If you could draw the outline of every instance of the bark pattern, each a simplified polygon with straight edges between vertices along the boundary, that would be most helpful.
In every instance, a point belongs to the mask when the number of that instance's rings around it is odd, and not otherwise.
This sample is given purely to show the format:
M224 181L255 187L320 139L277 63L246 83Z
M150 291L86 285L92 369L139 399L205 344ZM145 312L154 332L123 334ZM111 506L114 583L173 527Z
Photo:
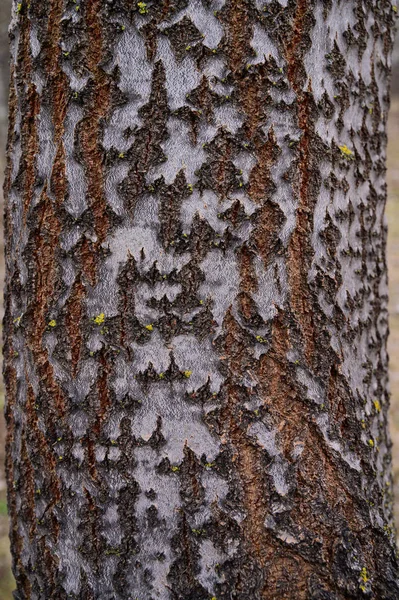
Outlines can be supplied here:
M18 600L236 600L336 600L357 599L392 600L399 597L398 568L393 529L390 442L387 430L387 298L385 200L385 159L390 61L395 13L389 0L361 0L164 0L133 3L129 0L25 0L14 2L11 29L11 87L5 220L7 269L4 319L8 481L13 561Z

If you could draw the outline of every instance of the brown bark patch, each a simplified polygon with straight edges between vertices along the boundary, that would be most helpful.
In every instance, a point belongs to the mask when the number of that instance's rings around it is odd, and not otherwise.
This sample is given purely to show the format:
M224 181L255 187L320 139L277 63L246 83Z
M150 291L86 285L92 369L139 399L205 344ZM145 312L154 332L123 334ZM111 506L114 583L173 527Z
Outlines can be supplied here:
M253 231L252 236L265 267L269 266L271 259L275 256L280 244L279 233L284 222L285 218L284 214L277 204L270 201L264 204L259 210Z
M32 299L27 312L29 316L27 335L27 342L33 354L42 385L52 399L59 417L63 417L65 413L65 402L62 390L56 381L53 368L49 361L48 352L43 343L43 335L48 325L46 320L47 312L53 299L57 275L56 262L56 254L61 226L52 202L45 189L35 210L35 217L36 226L32 228L30 239L35 267L32 276Z
M36 158L39 148L38 144L37 125L37 118L40 111L40 100L35 86L32 82L32 59L30 47L31 24L25 10L21 16L21 28L17 59L18 76L17 83L20 99L25 107L22 117L21 134L21 156L18 175L17 179L23 191L23 217L25 222L28 211L33 198L36 179ZM23 72L23 80L20 78Z
M249 187L248 191L249 195L256 203L265 202L271 195L275 187L271 177L271 168L276 162L280 152L272 126L269 131L267 139L263 140L263 135L259 134L255 136L253 141L258 162L253 168L249 177Z
M83 341L83 338L81 328L81 323L84 312L83 303L86 293L85 287L79 276L72 287L71 293L66 305L65 323L67 330L70 344L72 376L76 377L80 358Z
M311 10L308 0L299 0L296 8L291 37L285 49L287 63L288 78L297 96L298 124L302 132L298 150L298 166L299 184L295 191L298 198L297 223L289 244L288 253L288 271L291 293L291 305L294 313L298 319L305 344L304 355L309 364L313 364L315 356L315 339L314 306L309 288L308 277L313 250L311 240L311 235L313 228L313 209L315 201L312 177L314 169L313 158L311 151L311 144L314 134L314 120L311 115L313 106L310 86L307 92L303 88L303 55L306 49L303 42L308 34L309 18Z
M221 12L221 19L226 23L226 35L223 44L226 54L227 63L232 72L235 73L244 67L246 59L253 53L250 42L253 34L252 13L254 9L250 0L229 0Z
M85 108L85 116L76 129L76 137L79 158L84 165L88 189L88 203L93 216L94 229L97 239L92 251L98 252L99 247L106 238L110 225L104 188L105 181L104 166L104 151L101 144L104 122L109 114L112 102L111 78L105 72L101 66L104 50L104 29L102 21L102 3L98 0L94 0L85 6L85 20L87 31L87 39L86 62L91 75L87 90L88 99ZM96 270L91 277L96 279Z
M59 44L61 36L61 21L63 14L63 0L53 0L50 5L50 9L47 30L45 40L43 44L44 60L44 66L48 81L47 88L45 92L47 98L51 105L54 130L54 142L56 146L56 153L53 165L51 180L51 188L55 196L58 206L62 203L65 198L67 184L65 170L65 150L63 142L64 126L66 111L68 103L68 86L67 77L62 68L60 60L61 50Z

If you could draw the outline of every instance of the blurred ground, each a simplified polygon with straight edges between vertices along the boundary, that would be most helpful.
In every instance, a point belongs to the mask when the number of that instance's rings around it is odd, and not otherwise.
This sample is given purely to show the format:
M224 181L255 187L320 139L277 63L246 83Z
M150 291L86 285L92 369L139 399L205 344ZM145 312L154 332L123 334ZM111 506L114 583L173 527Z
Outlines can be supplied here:
M395 65L392 84L393 95L388 127L388 202L387 206L388 230L388 256L390 299L390 334L389 345L391 390L392 394L390 416L391 435L393 443L393 467L395 494L395 516L399 534L399 34L395 52ZM0 600L12 600L13 580L10 568L10 562L4 469L4 454L5 432L3 411L4 403L4 387L0 376ZM6 113L3 82L8 76L8 69L5 63L7 54L6 25L10 11L10 0L0 0L0 185L2 185L2 177L4 170L4 137ZM2 288L4 268L2 232L0 228L0 293ZM2 318L2 299L0 305L0 318ZM0 211L3 204L0 197Z

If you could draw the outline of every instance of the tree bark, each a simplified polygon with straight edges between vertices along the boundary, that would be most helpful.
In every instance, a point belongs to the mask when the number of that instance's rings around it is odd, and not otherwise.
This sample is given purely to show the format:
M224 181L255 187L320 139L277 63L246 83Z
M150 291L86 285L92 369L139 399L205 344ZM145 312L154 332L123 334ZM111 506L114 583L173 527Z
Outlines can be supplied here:
M3 149L5 147L7 132L7 102L9 78L9 70L8 65L9 55L8 46L6 42L7 38L7 31L11 7L11 0L4 0L0 6L0 38L1 42L0 49L0 140Z
M388 430L386 225L384 220L386 124L395 13L389 0L295 0L265 3L255 0L168 0L133 3L128 0L24 0L14 3L11 30L12 55L6 205L5 379L7 388L7 472L16 599L258 600L263 599L328 600L360 599L391 600L399 597L398 570L392 512L391 456Z

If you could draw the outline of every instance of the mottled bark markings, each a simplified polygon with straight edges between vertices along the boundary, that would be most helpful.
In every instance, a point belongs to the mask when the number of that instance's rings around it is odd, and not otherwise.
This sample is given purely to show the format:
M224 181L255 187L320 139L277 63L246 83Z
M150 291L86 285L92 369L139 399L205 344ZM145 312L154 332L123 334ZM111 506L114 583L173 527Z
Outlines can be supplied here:
M135 337L131 325L135 323L135 298L134 290L138 279L138 274L134 257L129 255L127 261L120 270L118 277L118 283L120 287L120 299L119 303L120 307L120 318L121 322L120 331L120 343L127 353L129 361L132 357L131 343Z
M174 244L174 240L181 234L180 213L182 201L190 195L190 191L183 169L177 175L174 182L171 186L165 186L160 193L159 219L160 225L160 235L164 249L168 249L169 246Z
M47 494L49 503L46 507L46 513L50 505L51 506L61 501L61 487L56 468L57 464L57 460L53 449L48 443L46 436L40 426L40 422L38 414L38 407L36 403L36 396L33 387L29 384L27 393L26 412L27 435L30 441L32 436L34 438L35 456L39 458L41 463L40 465L41 469L37 469L37 481L43 480L42 486L35 489L35 494L40 495L44 491L40 488L44 488Z
M201 476L203 468L195 454L189 447L186 440L184 448L184 458L179 468L180 490L180 495L183 505L179 512L181 513L178 531L171 542L174 547L176 558L169 570L168 577L173 584L170 589L173 595L185 595L190 594L194 597L207 597L207 591L199 582L196 576L200 573L199 560L200 555L198 538L202 532L189 526L198 511L199 512L204 502L204 489L201 483Z
M59 417L63 416L65 411L62 391L55 381L53 370L48 360L48 353L42 345L43 334L47 326L47 312L54 288L55 270L55 251L59 233L58 220L45 188L37 206L33 210L36 214L37 228L31 241L36 244L35 261L36 272L31 274L31 279L34 298L34 310L32 315L32 303L25 314L33 320L27 323L27 338L38 367L42 390L51 395ZM31 527L30 534L31 542L36 530L36 516L34 501L37 491L35 482L43 475L53 482L45 492L43 498L50 493L52 498L46 509L47 519L51 521L50 529L55 533L58 527L52 508L60 499L59 484L55 469L54 448L48 446L48 441L40 431L33 403L31 390L26 407L27 429L25 435L30 438L31 432L36 431L36 447L48 457L42 466L42 474L35 470L27 457L27 445L22 456L23 461L19 467L19 477L30 481L30 492L25 495L31 498L31 518L35 520ZM39 149L36 128L36 121L40 108L38 96L33 85L29 83L29 93L28 104L30 108L26 115L23 127L24 133L24 141L22 147L24 182L24 219L32 220L31 208L36 180L35 160ZM28 78L33 66L30 54L30 22L26 11L23 17L21 44L23 44L24 65ZM54 118L56 143L61 144L60 140L64 115L60 97L50 83L48 89L55 94L55 100L61 103L61 113ZM48 584L47 589L50 590L55 576L55 564L51 569L50 550L44 542L42 546L43 559L49 563L47 572ZM58 178L56 197L60 203L64 197L62 169L56 174ZM18 560L17 577L24 581L25 577L23 564ZM54 424L51 419L46 421L47 430L50 435L54 435ZM23 583L27 599L31 597L32 589ZM59 37L59 32L55 31L55 38ZM15 486L11 484L9 490L13 490ZM40 577L40 567L37 572Z
M310 420L310 413L305 404L301 402L292 371L287 362L287 354L291 346L286 314L281 311L274 320L272 328L272 341L270 351L260 357L259 364L256 374L261 384L262 396L265 406L277 427L277 438L285 459L296 476L295 481L291 484L294 489L301 489L300 482L307 490L311 485L323 477L315 468L310 480L302 481L300 473L292 459L292 455L296 448L302 444L306 444L308 424ZM308 596L308 584L310 575L323 577L323 564L316 569L309 566L309 558L305 553L297 555L290 547L285 547L280 557L270 556L270 572L264 588L265 597L269 598L278 593L279 583L286 579L296 591L297 597L305 600ZM307 512L305 506L294 496L288 531L295 537L296 533L301 531L305 523L302 515ZM301 518L295 519L295 506L301 514ZM292 558L291 568L285 563L288 557ZM313 530L312 522L309 522L308 535ZM277 549L275 545L278 540L274 539L273 550ZM304 492L303 499L308 496ZM298 578L298 571L302 572ZM297 523L302 523L298 528Z
M267 510L268 493L264 478L262 465L263 453L247 436L242 422L243 414L240 406L242 396L249 392L241 388L240 379L245 378L251 357L251 352L247 347L249 341L230 312L226 316L224 321L225 339L223 364L227 366L229 373L223 387L226 396L225 405L221 412L222 426L232 447L232 463L236 465L242 486L243 506L246 516L243 522L243 535L247 551L263 570L266 566L270 548L268 536L264 526ZM272 144L261 145L259 138L260 126L262 122L259 104L260 86L255 78L251 81L241 75L251 51L250 40L252 36L252 28L247 4L234 1L227 3L226 34L227 54L230 68L239 91L239 102L248 119L245 124L247 137L256 147L258 163L251 172L249 180L249 195L255 202L266 201L266 188L272 162ZM241 249L241 279L240 286L247 294L240 298L241 313L247 317L252 316L253 308L248 292L255 291L257 285L256 274L244 245ZM260 223L254 237L260 239L269 230L270 222L263 229ZM269 139L271 142L274 134L270 132ZM261 587L265 590L265 582Z
M320 578L325 579L324 567L332 558L331 552L335 537L334 528L325 517L323 509L315 511L315 507L321 500L319 495L322 488L325 501L334 509L334 519L340 520L344 529L346 520L360 531L364 526L364 522L352 508L352 504L356 502L356 498L348 488L341 471L346 467L337 461L337 456L332 456L331 450L318 429L308 405L302 401L292 376L292 369L284 365L289 347L288 331L281 314L273 327L273 346L270 352L262 357L257 375L260 381L264 381L263 392L268 410L279 425L278 432L279 441L288 460L295 448L302 449L301 461L295 469L294 503L290 515L290 523L292 534L302 536L305 530L312 540L308 547L309 555L313 556L320 569L313 569L313 576L319 571ZM305 587L298 590L298 597L306 599L309 591ZM308 557L302 567L310 575L307 563ZM334 581L330 573L329 584L333 590ZM320 539L324 539L324 549L318 544ZM274 557L273 564L278 563ZM360 504L357 509L361 511Z
M251 37L245 27L247 14L244 8L244 15L238 15L239 9L235 14L237 20L231 23L245 45L246 54L240 56L234 53L234 69L238 87L240 104L247 117L244 128L247 138L254 145L257 163L250 173L248 194L255 202L263 204L257 214L250 240L254 241L267 268L278 247L279 231L284 221L283 215L278 206L269 201L274 185L270 176L271 167L278 157L279 150L273 130L270 129L267 140L263 140L263 132L261 128L267 118L261 107L260 99L270 83L257 66L252 68L254 73L252 77L243 77L238 68L242 68L250 51L250 46L247 41ZM268 511L266 490L268 486L262 483L263 462L265 458L263 450L248 439L239 422L233 422L238 418L231 416L230 434L236 446L237 456L237 466L242 482L247 513L244 530L244 534L247 538L249 552L254 555L260 566L267 573L263 582L261 596L267 598L277 593L277 589L288 573L291 586L295 586L297 598L307 597L307 587L297 582L295 572L299 567L298 559L293 563L294 569L290 570L286 551L279 560L279 554L271 535L267 533L264 524ZM273 327L271 357L277 356L277 363L271 358L260 366L261 380L271 380L271 387L268 394L274 408L283 406L286 402L286 378L290 377L283 367L289 347L286 342L283 351L279 351L280 342ZM294 437L285 429L284 436L280 436L286 456L289 455ZM237 406L237 390L230 389L229 400L233 416ZM231 339L226 345L226 353L228 357L234 344ZM277 409L277 423L284 427L281 412ZM300 566L304 581L306 578L306 562ZM244 378L246 373L235 365L234 370ZM243 275L248 277L249 270L245 269ZM242 280L241 285L245 287L246 281Z
M14 352L12 341L14 330L12 315L11 297L8 291L11 287L11 278L15 268L11 258L12 220L10 201L10 191L12 180L13 159L11 150L14 140L14 134L17 111L17 99L15 81L15 68L12 64L10 75L8 136L6 156L7 160L3 191L4 195L4 229L6 244L6 252L7 270L5 284L4 315L3 326L3 358L3 374L6 391L6 401L4 413L7 428L6 441L6 453L5 470L8 487L7 495L10 520L10 538L12 545L18 548L20 544L18 532L18 520L16 502L16 495L12 493L14 482L14 467L12 453L15 431L15 407L17 388L17 375L15 367L11 363ZM11 333L10 338L4 335L5 330Z
M15 139L15 126L17 114L17 98L16 81L15 68L14 64L11 64L10 69L10 80L9 93L8 112L8 130L6 154L7 161L5 174L4 185L3 189L5 198L4 221L6 240L8 242L11 238L11 232L12 222L10 218L9 195L12 182L13 159L11 150Z
M263 481L264 476L262 472L261 463L262 451L247 438L241 422L243 417L240 405L242 396L248 390L242 390L239 381L244 376L251 360L251 352L247 347L248 339L230 312L225 318L224 327L226 332L223 351L224 350L226 365L230 373L224 385L225 395L225 405L221 410L222 425L227 437L226 441L231 440L233 447L232 462L236 463L240 476L244 501L244 507L247 513L244 523L243 533L247 543L249 552L254 554L264 568L265 564L264 555L268 547L268 541L264 526L267 509L267 504L264 500L267 496L266 487Z
M57 560L53 555L53 548L58 540L60 525L53 509L61 502L61 483L57 473L57 459L54 455L54 447L50 445L40 426L35 393L27 375L28 389L26 407L26 439L29 445L26 444L26 456L22 455L25 464L22 469L22 482L28 480L31 488L30 493L25 497L30 498L31 506L30 505L31 523L29 540L32 550L33 558L32 563L38 578L33 588L34 593L41 589L45 589L48 595L54 595L56 587L55 583L57 576ZM25 523L29 522L28 515L24 512ZM29 447L29 458L27 453ZM34 452L30 449L34 447ZM43 535L44 531L48 535Z
M177 12L186 6L188 0L163 0L149 7L148 11L150 15L150 20L145 24L139 30L145 40L146 49L148 61L153 61L155 58L157 50L157 35L159 35L159 31L158 26L163 23L168 22L173 17L173 13ZM144 10L148 10L146 6Z
M55 213L55 208L45 189L42 194L39 203L33 210L35 214L36 227L32 226L29 245L35 248L33 252L34 268L32 275L32 302L28 305L26 313L27 325L26 340L35 362L39 379L39 394L38 409L43 411L47 440L42 440L43 448L40 452L47 452L43 449L48 445L50 457L55 451L50 442L58 438L61 431L66 429L65 418L66 410L64 393L57 381L52 364L49 360L48 352L43 343L43 336L48 326L47 319L48 312L55 289L55 282L57 278L56 263L56 252L60 230L60 223ZM48 510L48 519L52 518L54 506L62 500L59 490L59 485L56 480L46 494L49 499ZM58 479L54 471L54 462L49 458L44 466L43 471L50 480ZM52 582L56 576L54 564L54 569L46 573L50 577L47 587L48 591L52 589ZM35 418L32 408L27 414L29 428L33 426ZM51 557L52 552L43 541L43 558ZM35 217L31 216L32 222Z
M10 520L10 539L13 550L14 569L19 573L17 581L27 598L30 598L31 585L22 560L23 538L20 534L18 517L16 488L17 484L15 476L17 465L12 453L13 446L16 442L16 433L15 407L17 400L17 372L13 362L16 352L13 346L13 340L15 329L12 300L9 292L12 288L17 289L19 277L16 258L12 258L12 241L13 224L10 191L12 183L13 160L12 149L15 142L15 127L18 108L18 101L15 68L12 64L10 76L9 107L9 120L7 150L7 163L4 184L4 227L6 239L6 257L7 269L5 285L5 294L3 328L4 343L3 354L3 373L6 391L5 418L7 427L5 472L8 487L7 496ZM5 335L6 330L12 333L9 337Z
M153 68L151 92L148 104L139 109L139 114L144 124L136 133L136 138L131 149L133 160L127 177L121 184L121 191L125 199L125 204L129 214L133 217L136 204L138 199L146 190L146 174L150 168L155 166L164 160L164 156L161 144L167 137L167 122L169 111L165 84L166 78L164 66L161 61L157 61Z
M40 309L41 336L55 350L50 356L31 353L30 360L54 363L69 422L80 432L54 428L54 411L47 398L58 391L42 383L37 401L32 394L40 368L33 374L28 411L31 435L26 427L21 431L29 456L19 457L29 479L12 500L15 563L20 596L39 600L44 576L48 574L45 597L99 599L103 596L210 600L295 598L306 600L368 597L383 600L396 596L395 559L368 502L373 499L380 510L384 477L368 462L374 451L363 439L376 422L385 424L385 409L360 426L360 392L370 401L374 384L384 394L384 359L377 347L382 330L374 313L368 342L381 367L382 376L372 376L357 391L341 373L346 340L360 340L361 324L350 330L343 315L366 312L371 292L379 299L381 249L373 236L379 222L369 219L368 210L377 211L382 173L372 155L384 145L372 140L363 166L354 146L354 158L343 158L338 139L323 148L315 128L337 114L336 129L343 133L350 92L338 79L340 97L316 107L312 88L306 89L308 40L317 10L305 0L256 8L255 2L229 0L214 14L208 3L175 0L131 6L124 0L68 6L69 21L62 24L77 43L66 58L58 50L60 0L52 0L48 14L56 37L45 41L53 56L69 62L77 76L90 76L77 101L85 115L75 131L75 156L84 167L90 206L75 223L60 205L68 192L63 160L73 160L72 148L64 148L64 120L70 95L56 59L50 59L49 95L62 101L52 112L56 150L51 181L27 223L33 232L24 256L37 262L29 281L51 295ZM328 215L319 235L327 261L313 240L313 212L325 202L316 164L329 181L331 199L337 189L355 192L352 171L360 188L371 177L376 179L363 206L352 203L350 219L360 226L363 247L356 256L369 265L366 248L373 243L374 280L339 312L336 298L343 283L339 212ZM19 526L15 498L31 496L30 467L44 488L35 508L47 507L44 524L32 525L32 556L40 558L42 569L31 574L20 558L27 544ZM21 434L17 423L24 406L15 391L21 379L11 342L5 352L9 392L15 400L8 403L9 445L18 456ZM131 44L138 44L138 32L146 42L151 81L132 84ZM14 303L5 324L17 344L22 340L26 317L12 324L20 287L17 263L8 265L8 280ZM191 125L189 140L181 143L182 162L195 176L191 179L167 150L175 144L168 119ZM128 103L138 110L139 124L130 128L123 105L120 120L113 118L119 71ZM104 181L116 177L124 206L119 229L105 194ZM342 41L338 24L327 69L345 79L350 60L342 61ZM382 27L374 27L375 53L381 60L372 85L378 96L383 62L380 45L386 43ZM51 253L41 243L57 244L60 227L73 239L71 250ZM208 48L201 33L207 11L214 48ZM324 328L320 298L335 311ZM37 271L43 267L51 279L46 289ZM47 501L61 490L64 505ZM338 358L332 350L330 334L343 354ZM195 157L198 144L204 144L205 159ZM267 49L262 61L255 57L263 43ZM361 130L367 144L368 115ZM39 456L31 458L30 449L40 446ZM106 152L102 136L115 146ZM44 483L39 474L48 457ZM324 6L324 19L335 8ZM390 457L382 446L381 461ZM170 99L180 107L170 112ZM32 521L32 503L25 511ZM51 432L42 439L41 428Z
M101 432L103 422L104 422L107 415L107 409L109 408L111 399L108 387L109 376L110 374L110 367L107 358L103 351L99 358L99 374L97 380L97 390L99 401L99 408L96 412L96 421L93 430L96 439L98 438Z
M238 251L238 258L240 269L240 293L237 299L241 316L248 325L253 324L258 324L261 320L257 312L256 305L251 294L258 290L258 284L254 262L255 262L255 253L249 249L247 244L244 244Z

